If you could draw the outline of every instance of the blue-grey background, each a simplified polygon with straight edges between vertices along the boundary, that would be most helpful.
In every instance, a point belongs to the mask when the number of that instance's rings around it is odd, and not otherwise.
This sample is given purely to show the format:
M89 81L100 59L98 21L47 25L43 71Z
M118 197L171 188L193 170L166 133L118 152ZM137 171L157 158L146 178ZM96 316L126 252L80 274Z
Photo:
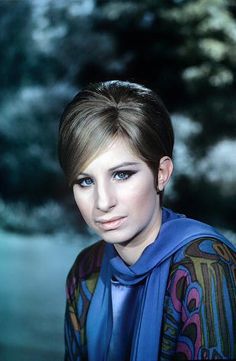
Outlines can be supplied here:
M0 272L0 361L63 360L63 334L64 286L66 275L79 250L95 240L95 235L88 232L74 204L71 193L67 188L57 161L57 137L58 119L66 103L78 90L89 82L112 79L136 81L152 88L160 94L171 114L176 134L175 167L174 177L167 190L165 201L167 206L218 227L233 241L235 240L236 150L236 7L233 1L223 0L144 0L120 1L98 0L0 0Z

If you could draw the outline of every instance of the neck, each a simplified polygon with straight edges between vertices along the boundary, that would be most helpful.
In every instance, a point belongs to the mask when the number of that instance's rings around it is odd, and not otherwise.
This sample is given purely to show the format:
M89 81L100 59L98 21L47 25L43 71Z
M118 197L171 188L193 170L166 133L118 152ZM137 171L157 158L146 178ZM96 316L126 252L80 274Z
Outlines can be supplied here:
M154 224L147 230L145 232L141 231L139 235L135 236L135 239L132 239L124 243L114 244L114 246L117 252L124 262L129 265L133 265L140 257L143 252L147 246L154 242L159 232L161 225L162 216L162 212L161 209L156 219Z

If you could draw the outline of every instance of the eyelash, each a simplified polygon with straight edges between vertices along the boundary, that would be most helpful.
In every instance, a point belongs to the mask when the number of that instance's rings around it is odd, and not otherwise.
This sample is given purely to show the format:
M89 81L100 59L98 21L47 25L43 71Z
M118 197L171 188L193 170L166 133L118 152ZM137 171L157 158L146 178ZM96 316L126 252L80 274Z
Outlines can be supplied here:
M129 179L132 175L136 173L136 171L123 170L121 171L117 171L112 174L113 179L117 180L118 182L122 182ZM94 183L92 179L93 178L87 177L83 177L85 178L78 179L75 184L77 184L82 188L88 188ZM123 174L123 177L117 179L116 177L117 175L121 176L119 175ZM92 181L89 184L85 185L84 183L89 180L90 181Z
M74 183L77 184L82 188L90 187L92 183L92 181L88 186L88 184L86 185L82 184L88 180L92 180L91 181L93 180L89 177L85 177L80 179L79 179Z
M128 179L134 174L136 173L135 171L123 170L121 171L117 171L114 173L113 174L113 178L115 178L115 176L123 174L125 176L122 178L116 179L119 181L124 181Z

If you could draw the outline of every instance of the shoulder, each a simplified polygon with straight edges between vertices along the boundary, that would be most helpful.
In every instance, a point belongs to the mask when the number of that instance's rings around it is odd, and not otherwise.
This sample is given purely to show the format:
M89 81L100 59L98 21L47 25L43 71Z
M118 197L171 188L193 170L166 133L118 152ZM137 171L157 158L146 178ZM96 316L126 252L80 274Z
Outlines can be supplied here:
M180 248L174 255L173 259L172 266L188 262L216 262L222 261L222 262L235 264L236 260L236 255L235 251L226 244L220 240L216 238L212 237L202 237L194 240Z
M67 291L72 294L78 286L79 283L86 281L92 278L97 278L97 276L100 271L104 251L105 243L104 241L99 241L94 244L86 248L80 252L70 270L68 274L66 283L67 285Z
M98 272L101 266L102 258L105 244L104 241L100 241L84 249L77 257L74 263L70 272L71 272L81 279L85 279L91 274L95 272Z
M236 254L233 248L219 240L209 237L204 237L195 240L184 246L173 255L169 276L165 299L164 326L164 341L169 345L175 345L176 355L179 354L183 355L187 349L185 345L190 345L193 352L191 359L202 359L205 352L208 356L207 359L213 359L213 356L218 354L221 359L235 358L236 313ZM169 353L164 344L163 353Z
M182 297L188 287L203 291L214 284L218 287L221 283L222 288L225 284L232 289L236 286L236 252L220 240L212 238L204 238L204 237L195 240L184 246L173 255L169 276L168 285L169 291L176 289L182 292Z

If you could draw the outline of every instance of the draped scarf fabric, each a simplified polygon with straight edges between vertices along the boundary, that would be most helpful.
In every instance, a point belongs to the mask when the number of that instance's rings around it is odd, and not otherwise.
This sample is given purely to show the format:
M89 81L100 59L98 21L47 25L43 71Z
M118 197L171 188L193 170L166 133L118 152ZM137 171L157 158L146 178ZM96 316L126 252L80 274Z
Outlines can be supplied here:
M130 361L157 361L159 352L164 299L171 261L171 257L175 252L188 243L198 238L202 238L213 237L225 243L231 248L233 247L229 241L214 228L203 223L184 217L164 208L163 211L163 222L159 233L155 241L146 248L136 263L130 266L126 265L116 252L114 246L110 244L106 244L102 265L96 288L89 309L87 321L87 334L88 356L88 361L107 361L110 339L112 331L111 279L113 275L122 285L135 285L142 281L144 285L143 297L135 325L133 337Z

